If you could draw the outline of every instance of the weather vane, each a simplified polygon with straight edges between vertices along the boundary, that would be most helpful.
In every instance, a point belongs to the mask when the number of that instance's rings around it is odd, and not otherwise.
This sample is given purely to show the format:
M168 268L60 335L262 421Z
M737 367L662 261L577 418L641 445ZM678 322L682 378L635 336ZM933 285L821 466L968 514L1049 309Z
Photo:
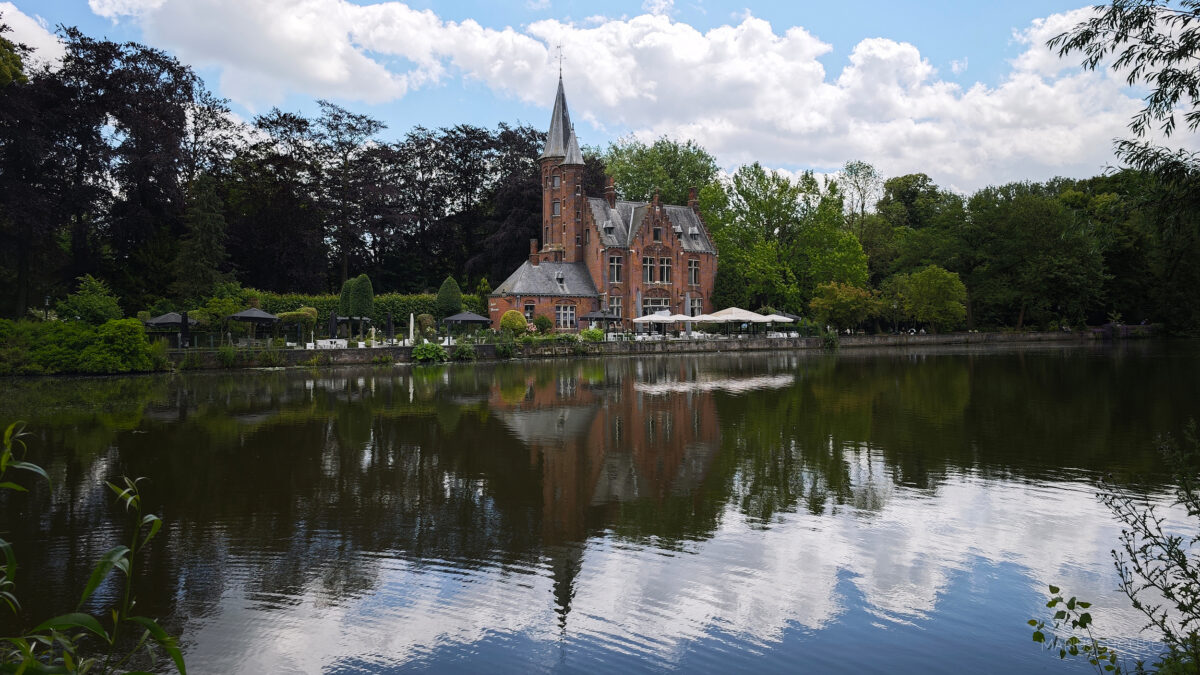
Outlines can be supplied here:
M561 40L556 46L558 53L557 60L558 58L559 71L559 75L561 80L562 74L562 64L564 59L562 45Z

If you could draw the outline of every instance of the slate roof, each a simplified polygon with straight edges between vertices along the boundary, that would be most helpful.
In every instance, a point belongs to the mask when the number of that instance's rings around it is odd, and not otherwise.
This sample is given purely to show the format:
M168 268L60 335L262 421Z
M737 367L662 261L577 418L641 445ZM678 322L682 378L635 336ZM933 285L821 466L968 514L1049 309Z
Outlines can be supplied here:
M616 207L610 207L604 198L587 198L603 246L630 248L634 238L639 232L651 205L646 202L616 201ZM688 206L664 205L663 208L672 226L669 232L664 232L664 243L674 243L670 237L674 237L684 252L717 253L707 231L693 210ZM606 231L606 222L613 225L611 234Z
M535 266L527 260L493 291L492 295L553 296L584 297L597 297L598 293L589 274L585 263L580 262L574 263L542 262ZM558 279L560 272L562 276L561 284Z
M570 119L565 97L562 78L560 74L557 91L552 113L552 117L544 150L538 159L544 159L550 157L566 157L573 134L573 129Z

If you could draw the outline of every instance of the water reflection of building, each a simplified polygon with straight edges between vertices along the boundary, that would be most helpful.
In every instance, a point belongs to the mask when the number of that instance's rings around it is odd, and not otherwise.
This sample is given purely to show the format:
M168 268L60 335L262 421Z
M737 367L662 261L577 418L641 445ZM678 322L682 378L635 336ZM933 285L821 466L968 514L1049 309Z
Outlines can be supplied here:
M669 371L635 375L620 367L591 366L604 371L561 370L553 380L540 381L529 375L520 383L497 383L489 398L489 406L511 433L529 449L531 465L542 468L543 540L547 545L584 540L593 530L613 526L621 505L638 502L651 509L669 499L691 497L706 477L719 445L720 433L712 390L687 388L690 376L683 362L671 364ZM674 384L671 392L642 391L646 383ZM521 396L514 386L525 386Z

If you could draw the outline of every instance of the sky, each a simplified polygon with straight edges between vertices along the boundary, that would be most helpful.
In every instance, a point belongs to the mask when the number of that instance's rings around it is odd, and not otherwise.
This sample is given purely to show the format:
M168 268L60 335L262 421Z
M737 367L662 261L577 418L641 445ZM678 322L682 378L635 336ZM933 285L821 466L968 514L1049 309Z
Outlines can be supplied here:
M385 140L399 139L414 126L439 127L466 123L492 127L501 122L548 126L559 67L559 44L565 91L581 144L602 147L622 137L693 139L712 153L726 171L755 160L774 170L832 172L851 160L869 161L886 177L923 171L942 187L963 192L1012 181L1094 176L1114 164L1113 140L1128 136L1128 120L1141 107L1140 93L1110 71L1083 72L1077 57L1059 58L1044 43L1089 15L1088 3L1056 0L811 2L804 0L750 4L715 0L614 0L602 3L567 0L408 0L0 0L0 12L17 40L34 47L50 63L61 50L52 35L57 25L76 26L91 36L138 41L165 50L193 66L213 91L230 100L236 115L247 120L274 107L314 115L319 97L386 122ZM1195 146L1193 138L1175 138L1176 145Z

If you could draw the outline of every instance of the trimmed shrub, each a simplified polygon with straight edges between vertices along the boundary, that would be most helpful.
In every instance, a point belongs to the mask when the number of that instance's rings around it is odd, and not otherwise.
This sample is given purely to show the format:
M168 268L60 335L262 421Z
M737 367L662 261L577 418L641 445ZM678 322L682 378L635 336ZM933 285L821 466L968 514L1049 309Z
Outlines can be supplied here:
M448 276L441 285L436 297L436 307L437 315L439 319L456 314L462 311L463 300L460 287L452 276Z
M598 328L591 328L580 331L580 337L586 342L600 342L604 340L604 331Z
M439 363L447 360L447 356L445 351L442 346L435 343L423 343L414 347L412 351L412 358L419 363Z
M554 325L553 321L548 317L544 315L538 315L534 317L533 323L538 333L543 335L552 332Z
M526 332L526 320L523 314L516 310L507 310L501 318L500 325L501 329L508 331L514 335L519 335Z

